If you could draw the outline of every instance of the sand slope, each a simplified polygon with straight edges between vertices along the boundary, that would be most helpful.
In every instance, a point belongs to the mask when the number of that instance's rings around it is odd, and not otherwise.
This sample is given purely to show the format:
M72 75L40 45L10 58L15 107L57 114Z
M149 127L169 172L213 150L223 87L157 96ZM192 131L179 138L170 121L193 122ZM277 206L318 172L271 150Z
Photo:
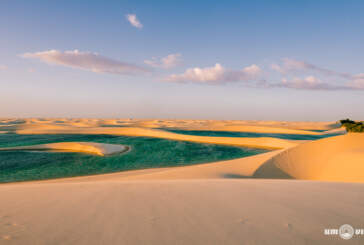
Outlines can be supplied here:
M128 146L112 144L99 143L87 142L62 142L60 143L55 143L26 146L14 147L0 148L0 151L8 151L31 150L42 150L70 152L78 152L85 153L94 154L102 156L107 155L124 152L128 150Z
M364 189L362 184L340 183L328 183L282 180L183 180L179 181L141 181L119 182L111 181L62 184L30 184L0 185L0 244L146 244L165 245L176 244L256 244L260 245L309 244L363 244L364 237L355 237L347 242L337 236L331 237L323 235L325 228L336 228L345 223L349 223L355 227L362 227L363 221L360 214L364 213Z
M278 154L266 162L255 172L254 177L265 178L288 178L331 181L364 182L364 134L356 133L350 133L346 135L333 137L310 142L302 144L294 148L289 149Z

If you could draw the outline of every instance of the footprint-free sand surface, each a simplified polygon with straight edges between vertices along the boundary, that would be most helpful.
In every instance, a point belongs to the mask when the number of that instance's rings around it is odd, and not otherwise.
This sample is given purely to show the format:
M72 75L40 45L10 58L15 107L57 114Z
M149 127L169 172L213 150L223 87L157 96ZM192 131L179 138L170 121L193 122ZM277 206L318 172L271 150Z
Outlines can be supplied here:
M337 236L324 236L324 228L337 228L346 222L356 227L362 227L364 207L363 196L363 185L354 183L323 183L310 181L231 179L215 180L127 181L104 181L75 183L29 184L3 184L0 189L1 198L0 221L0 244L268 244L363 244L363 238L356 237L346 242Z
M311 141L281 141L273 146L276 150L254 156L226 161L173 168L149 169L91 176L5 184L0 185L0 244L364 244L364 236L355 236L349 240L345 241L336 235L330 236L324 235L324 228L338 228L343 224L349 224L357 228L364 228L362 213L364 213L364 134L350 134ZM101 127L100 120L84 119L75 122L78 126L72 125L65 119L57 119L53 129L49 129L50 120L7 121L13 131L20 133L55 133L65 130L69 133L73 130L111 130L115 127ZM121 123L126 128L141 128L149 134L154 133L159 137L161 123L165 126L188 125L183 128L209 127L214 130L227 124L250 125L254 122L216 121L183 121L173 124L173 121L151 120L110 120L101 124L115 124L118 132ZM334 123L314 123L263 122L256 123L259 127L271 127L323 134L331 130L342 130ZM260 146L267 147L267 143Z

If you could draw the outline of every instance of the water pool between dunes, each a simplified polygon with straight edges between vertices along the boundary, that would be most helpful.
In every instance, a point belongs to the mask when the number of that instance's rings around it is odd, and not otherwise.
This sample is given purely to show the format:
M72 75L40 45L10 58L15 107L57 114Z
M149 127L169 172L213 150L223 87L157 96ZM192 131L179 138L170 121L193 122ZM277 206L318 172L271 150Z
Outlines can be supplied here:
M233 159L262 153L268 150L251 148L228 146L212 144L204 144L145 137L135 137L104 135L32 135L0 134L0 147L11 147L53 143L58 142L72 142L77 141L127 145L132 148L127 154L116 154L102 157L93 155L78 153L68 153L35 151L0 151L0 182L6 182L47 179L65 177L79 176L149 168L179 166Z

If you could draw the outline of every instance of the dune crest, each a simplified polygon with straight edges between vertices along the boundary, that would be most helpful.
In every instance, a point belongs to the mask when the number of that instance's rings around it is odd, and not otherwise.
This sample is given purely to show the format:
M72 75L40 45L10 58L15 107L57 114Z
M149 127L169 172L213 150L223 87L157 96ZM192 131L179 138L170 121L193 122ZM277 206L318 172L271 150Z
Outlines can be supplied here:
M55 143L26 146L14 147L0 148L0 151L8 151L31 150L38 150L72 152L77 152L95 154L101 156L103 156L118 153L126 152L129 148L128 146L111 144L100 143L86 142L62 142L60 143Z
M17 130L16 131L17 134L93 134L116 135L132 136L149 137L153 137L174 140L178 140L202 143L207 143L251 147L271 149L278 149L292 147L298 144L298 140L290 140L268 137L260 137L256 138L250 137L222 137L200 136L179 134L158 129L129 127L78 127L55 125L44 125L24 125Z
M264 133L294 134L299 135L319 135L324 134L333 129L340 129L340 123L332 122L300 122L278 121L260 121L238 120L167 120L145 119L97 119L75 118L77 119L55 118L30 118L26 119L0 119L0 125L5 125L13 127L13 129L18 130L27 127L43 125L45 127L60 126L84 128L91 127L127 127L159 129L168 128L186 130L202 130L225 131Z
M350 133L346 135L333 137L305 143L293 148L289 149L278 154L267 161L252 175L257 178L290 178L306 180L340 181L347 182L364 182L364 134L356 133Z

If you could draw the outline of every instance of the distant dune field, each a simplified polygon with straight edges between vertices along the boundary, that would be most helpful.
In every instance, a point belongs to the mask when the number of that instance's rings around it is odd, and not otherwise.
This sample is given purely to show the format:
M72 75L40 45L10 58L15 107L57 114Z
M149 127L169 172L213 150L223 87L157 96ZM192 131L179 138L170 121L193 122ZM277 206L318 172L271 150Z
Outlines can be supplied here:
M242 138L233 138L184 135L161 130L158 128L175 128L189 130L204 130L227 131L264 133L296 134L307 135L325 135L331 133L339 133L345 130L338 128L337 124L331 123L318 123L316 129L312 123L308 123L306 127L312 130L325 128L328 131L320 132L292 128L296 125L300 128L304 127L305 123L291 123L273 122L267 123L262 126L255 126L249 121L199 121L189 120L183 121L179 120L175 121L149 120L141 121L143 120L103 120L97 121L89 119L66 120L62 119L44 120L40 121L35 119L27 119L23 123L14 125L12 130L19 134L99 134L118 135L155 137L168 139L189 141L194 142L244 146L273 149L288 148L296 145L297 141L269 137L251 138L246 137Z

